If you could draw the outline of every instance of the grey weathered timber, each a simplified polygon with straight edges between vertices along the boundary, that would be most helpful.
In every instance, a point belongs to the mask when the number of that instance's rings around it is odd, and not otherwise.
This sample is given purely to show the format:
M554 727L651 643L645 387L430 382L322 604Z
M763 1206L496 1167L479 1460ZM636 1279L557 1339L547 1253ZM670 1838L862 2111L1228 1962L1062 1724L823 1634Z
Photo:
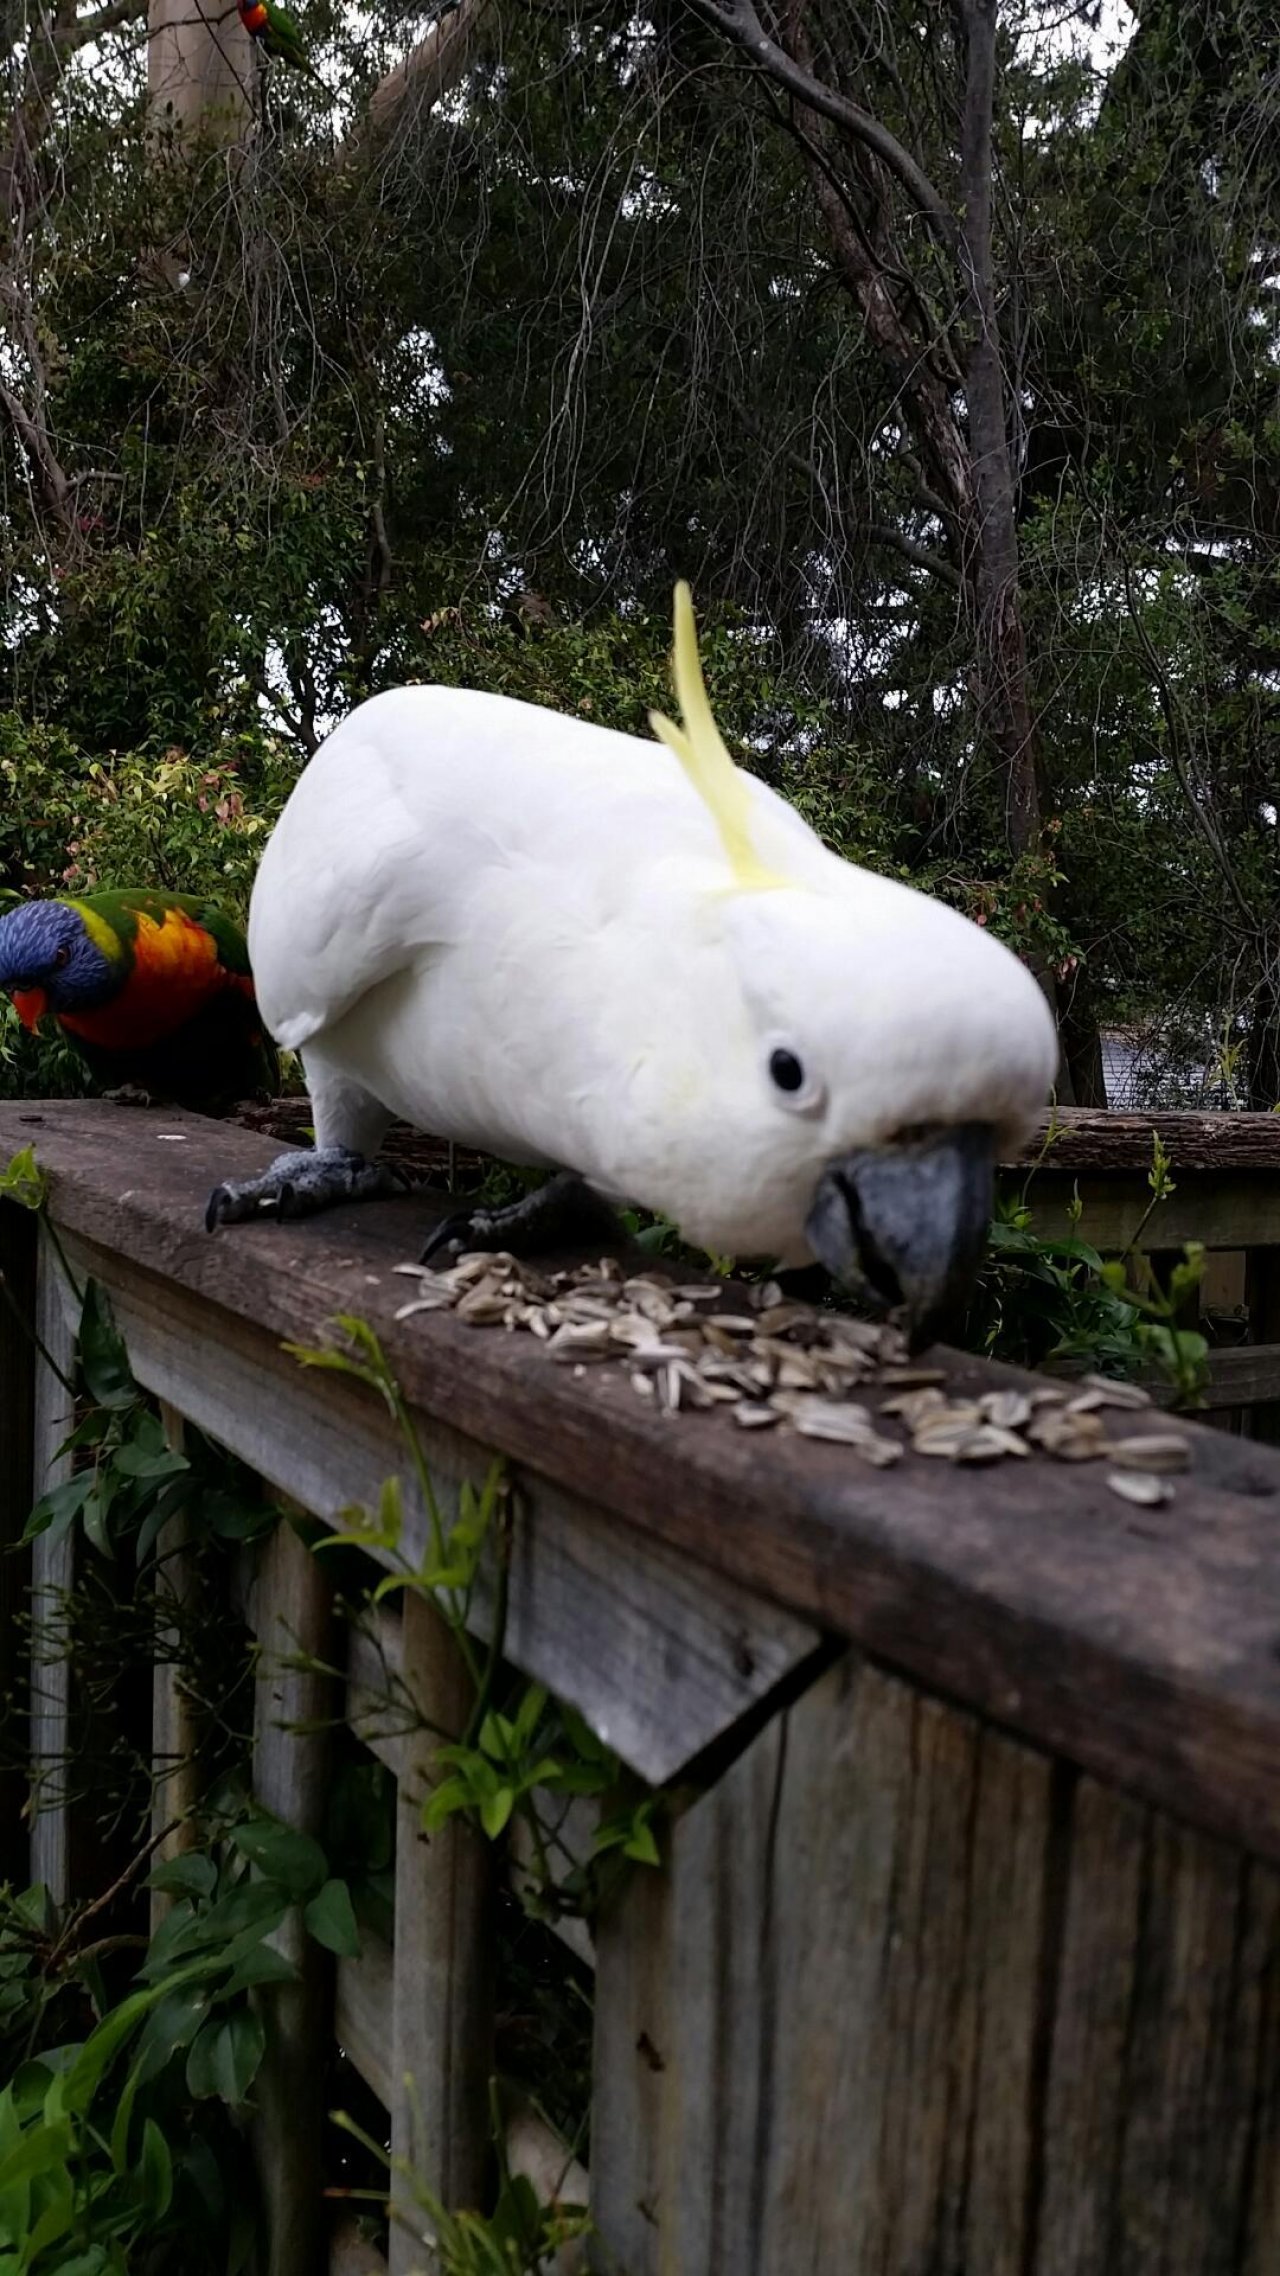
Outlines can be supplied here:
M59 1223L103 1256L113 1295L130 1275L141 1276L153 1314L181 1300L204 1325L204 1350L240 1348L254 1364L252 1405L265 1406L265 1367L277 1338L316 1341L337 1312L361 1312L380 1333L407 1398L433 1422L507 1458L531 1491L547 1482L584 1498L633 1535L769 1604L846 1637L918 1679L1104 1778L1263 1852L1280 1858L1280 1675L1275 1608L1280 1601L1280 1468L1268 1449L1191 1427L1192 1467L1168 1509L1125 1512L1107 1491L1103 1465L1016 1464L963 1476L911 1456L891 1472L868 1472L843 1448L774 1436L764 1446L714 1413L667 1423L643 1409L617 1368L558 1369L529 1338L475 1330L442 1313L397 1322L404 1286L393 1268L419 1245L432 1213L414 1198L348 1209L305 1225L247 1225L209 1239L198 1227L203 1194L216 1175L252 1173L271 1150L247 1132L191 1117L159 1117L129 1134L128 1168L120 1172L119 1109L71 1101L42 1108L38 1131L0 1111L0 1140L35 1137ZM200 1346L188 1317L177 1376L156 1386L202 1423ZM948 1386L964 1395L1026 1379L986 1363L945 1355ZM339 1405L333 1377L309 1409L316 1442ZM376 1403L352 1394L345 1419Z
M1247 1298L1252 1332L1259 1344L1280 1337L1280 1239L1273 1246L1252 1248L1248 1259L1247 1274ZM1255 1436L1269 1443L1280 1443L1280 1380L1268 1385L1259 1385L1254 1392L1258 1403L1253 1409L1252 1426Z
M157 1655L153 1669L152 1728L152 1765L156 1781L152 1812L153 1835L159 1836L153 1860L158 1865L179 1855L196 1841L198 1830L193 1812L199 1797L198 1724L192 1701L182 1681L180 1648L183 1617L190 1619L197 1611L197 1574L195 1541L189 1514L182 1510L166 1521L157 1540ZM183 1447L184 1421L177 1411L167 1405L161 1410L168 1443L178 1453ZM154 1933L173 1900L161 1890L151 1890L151 1920ZM167 1647L176 1653L170 1660L162 1656Z
M812 1625L727 1582L710 1594L697 1570L665 1548L636 1536L619 1562L617 1523L585 1499L528 1473L519 1482L511 1544L505 1656L585 1714L627 1764L652 1783L669 1780L814 1651L819 1643ZM74 1236L68 1246L78 1268L106 1286L138 1381L172 1403L302 1506L331 1523L351 1504L374 1505L384 1478L402 1472L406 1499L405 1553L417 1558L426 1544L426 1524L402 1439L381 1403L341 1379L325 1376L324 1390L270 1337ZM415 1418L434 1488L448 1513L463 1479L482 1485L494 1456L421 1410ZM474 1627L483 1636L491 1624L492 1588L482 1585L476 1595Z
M946 2269L951 2276L1221 2276L1280 2265L1275 2168L1280 2085L1275 2059L1280 1930L1275 1872L1100 1787L849 1656L768 1727L720 1782L674 1825L666 1875L635 1875L599 1935L591 2202L603 2238L597 2264L635 2276L885 2276L886 2271Z
M70 1894L70 1819L65 1762L69 1729L70 1667L63 1650L63 1602L73 1583L75 1566L75 1530L54 1541L47 1532L36 1537L31 1557L32 1633L30 1738L32 1769L31 1879L43 1883L60 1905ZM76 1344L61 1265L47 1233L42 1227L37 1256L35 1325L45 1356L36 1356L33 1481L36 1499L71 1474L72 1457L58 1451L74 1424L74 1399L59 1376L74 1380Z
M30 1670L24 1644L24 1618L29 1609L30 1553L19 1548L33 1503L33 1431L35 1388L35 1351L31 1333L35 1305L36 1221L30 1212L11 1206L0 1210L0 1695L17 1729L28 1713ZM0 1768L0 1877L20 1886L27 1877L29 1838L22 1812L27 1796L27 1779L20 1762Z
M1280 1236L1280 1172L1245 1174L1218 1173L1200 1178L1188 1175L1176 1180L1176 1191L1161 1204L1139 1240L1140 1249L1152 1251L1175 1249L1197 1240L1214 1249L1247 1249L1259 1243L1275 1244ZM1044 1170L1034 1176L1027 1196L1032 1230L1042 1238L1061 1239L1076 1231L1105 1253L1122 1253L1133 1242L1152 1199L1144 1175L1061 1173ZM1071 1212L1077 1186L1084 1210L1078 1226Z
M399 1777L419 1719L405 1688L403 1674L402 1624L399 1613L382 1608L378 1614L353 1626L348 1645L346 1719L353 1732L395 1776ZM599 1805L584 1797L566 1798L541 1792L535 1797L543 1821L553 1829L557 1876L562 1877L589 1856ZM517 1895L530 1886L534 1870L533 1838L523 1817L516 1816L510 1827L511 1883ZM587 1966L595 1965L592 1937L585 1920L567 1915L546 1925Z
M298 1970L297 1982L272 1987L262 1995L267 2044L256 2095L259 2110L254 2137L269 2230L266 2276L312 2276L321 2263L324 2222L322 2151L326 2054L331 2035L331 1970L325 1953L307 1936L295 1914L277 1939ZM324 1571L286 1517L264 1545L255 1588L255 1622L260 1660L255 1696L254 1791L265 1808L303 1833L323 1831L329 1746L327 1730L313 1728L333 1712L332 1684L322 1673L286 1663L304 1657L327 1665L332 1647L332 1593Z
M335 2038L366 2083L389 2111L392 2101L392 2046L394 1999L392 1946L362 1927L360 1956L340 1958L336 1970Z
M433 1746L464 1731L475 1693L456 1640L432 1605L411 1593L404 1599L403 1677L428 1726L407 1749L398 1785L391 2077L392 2155L407 2159L432 2193L451 2209L483 2206L490 2171L488 2089L493 2063L492 1851L479 1831L456 1817L427 1838L420 1825L423 1800L442 1774L433 1763ZM393 2218L389 2252L390 2276L408 2276L422 2265L421 2240Z

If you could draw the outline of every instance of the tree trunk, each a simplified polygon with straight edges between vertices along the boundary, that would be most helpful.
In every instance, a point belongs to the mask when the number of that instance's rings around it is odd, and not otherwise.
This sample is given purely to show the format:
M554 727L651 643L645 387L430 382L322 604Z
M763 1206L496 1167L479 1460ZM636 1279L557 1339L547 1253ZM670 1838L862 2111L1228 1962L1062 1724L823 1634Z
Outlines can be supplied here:
M148 23L148 88L154 126L170 127L184 138L198 136L237 143L251 126L259 65L251 35L243 28L234 4L228 8L225 0L150 0Z
M965 291L969 348L966 371L971 476L976 506L974 558L965 565L976 608L981 724L1000 758L1004 778L1007 839L1014 856L1033 851L1040 841L1042 810L1030 709L1021 603L1015 490L1008 438L1005 377L996 296L992 212L997 0L960 0L964 77L961 141L962 232L966 270Z
M1250 1021L1248 1052L1248 1106L1255 1111L1269 1112L1280 1105L1280 942L1273 941L1271 962L1259 989Z

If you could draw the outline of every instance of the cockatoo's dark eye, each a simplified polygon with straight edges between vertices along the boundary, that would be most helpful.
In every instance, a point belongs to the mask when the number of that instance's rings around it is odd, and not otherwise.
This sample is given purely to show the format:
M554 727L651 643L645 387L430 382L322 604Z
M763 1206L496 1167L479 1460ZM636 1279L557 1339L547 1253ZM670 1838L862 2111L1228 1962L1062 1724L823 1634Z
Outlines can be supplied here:
M58 970L65 968L70 960L71 951L69 946L64 943L56 950L52 960L52 968Z
M806 1053L802 1054L783 1038L775 1036L764 1040L765 1063L770 1087L775 1103L792 1114L810 1115L820 1112L826 1101L826 1086Z

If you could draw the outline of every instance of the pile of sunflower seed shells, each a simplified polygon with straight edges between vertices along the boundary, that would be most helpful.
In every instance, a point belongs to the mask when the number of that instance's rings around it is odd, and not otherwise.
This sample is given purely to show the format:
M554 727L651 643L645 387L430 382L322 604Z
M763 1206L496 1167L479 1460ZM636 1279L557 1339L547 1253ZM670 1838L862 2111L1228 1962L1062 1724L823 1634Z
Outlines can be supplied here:
M1078 1389L1051 1385L988 1392L967 1400L947 1396L943 1371L912 1363L898 1329L826 1312L787 1298L774 1280L749 1290L744 1311L724 1310L725 1286L679 1283L659 1270L628 1277L615 1258L544 1275L507 1253L472 1252L444 1270L406 1263L394 1269L419 1283L416 1296L397 1310L397 1320L446 1309L468 1325L528 1332L543 1344L549 1358L578 1372L610 1362L623 1369L635 1394L664 1416L724 1405L743 1430L781 1429L846 1445L865 1463L890 1467L908 1452L972 1466L1041 1455L1068 1462L1108 1460L1110 1490L1129 1503L1152 1508L1172 1498L1171 1476L1190 1464L1190 1441L1163 1427L1112 1441L1106 1434L1104 1411L1150 1409L1145 1390L1089 1375ZM908 1433L906 1440L878 1426L894 1421ZM865 1402L868 1393L879 1397L876 1414Z

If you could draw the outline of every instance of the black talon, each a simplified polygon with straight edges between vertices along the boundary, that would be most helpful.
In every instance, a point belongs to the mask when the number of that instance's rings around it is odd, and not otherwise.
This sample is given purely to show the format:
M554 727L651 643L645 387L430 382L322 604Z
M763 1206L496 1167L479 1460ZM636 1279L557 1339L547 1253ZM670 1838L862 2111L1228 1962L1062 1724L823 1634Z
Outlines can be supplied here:
M428 1238L421 1251L418 1260L422 1265L448 1247L469 1242L473 1246L480 1245L480 1229L482 1212L470 1213L454 1213L439 1225Z
M515 1203L492 1210L479 1208L450 1215L428 1238L419 1261L424 1263L448 1247L526 1255L554 1245L589 1241L618 1242L622 1229L613 1210L574 1172L560 1171Z
M388 1165L371 1163L353 1150L339 1145L322 1149L298 1151L279 1156L262 1176L237 1183L227 1182L215 1189L205 1209L205 1227L210 1233L223 1224L251 1221L270 1211L278 1220L306 1217L348 1201L388 1197L405 1189L404 1174Z

